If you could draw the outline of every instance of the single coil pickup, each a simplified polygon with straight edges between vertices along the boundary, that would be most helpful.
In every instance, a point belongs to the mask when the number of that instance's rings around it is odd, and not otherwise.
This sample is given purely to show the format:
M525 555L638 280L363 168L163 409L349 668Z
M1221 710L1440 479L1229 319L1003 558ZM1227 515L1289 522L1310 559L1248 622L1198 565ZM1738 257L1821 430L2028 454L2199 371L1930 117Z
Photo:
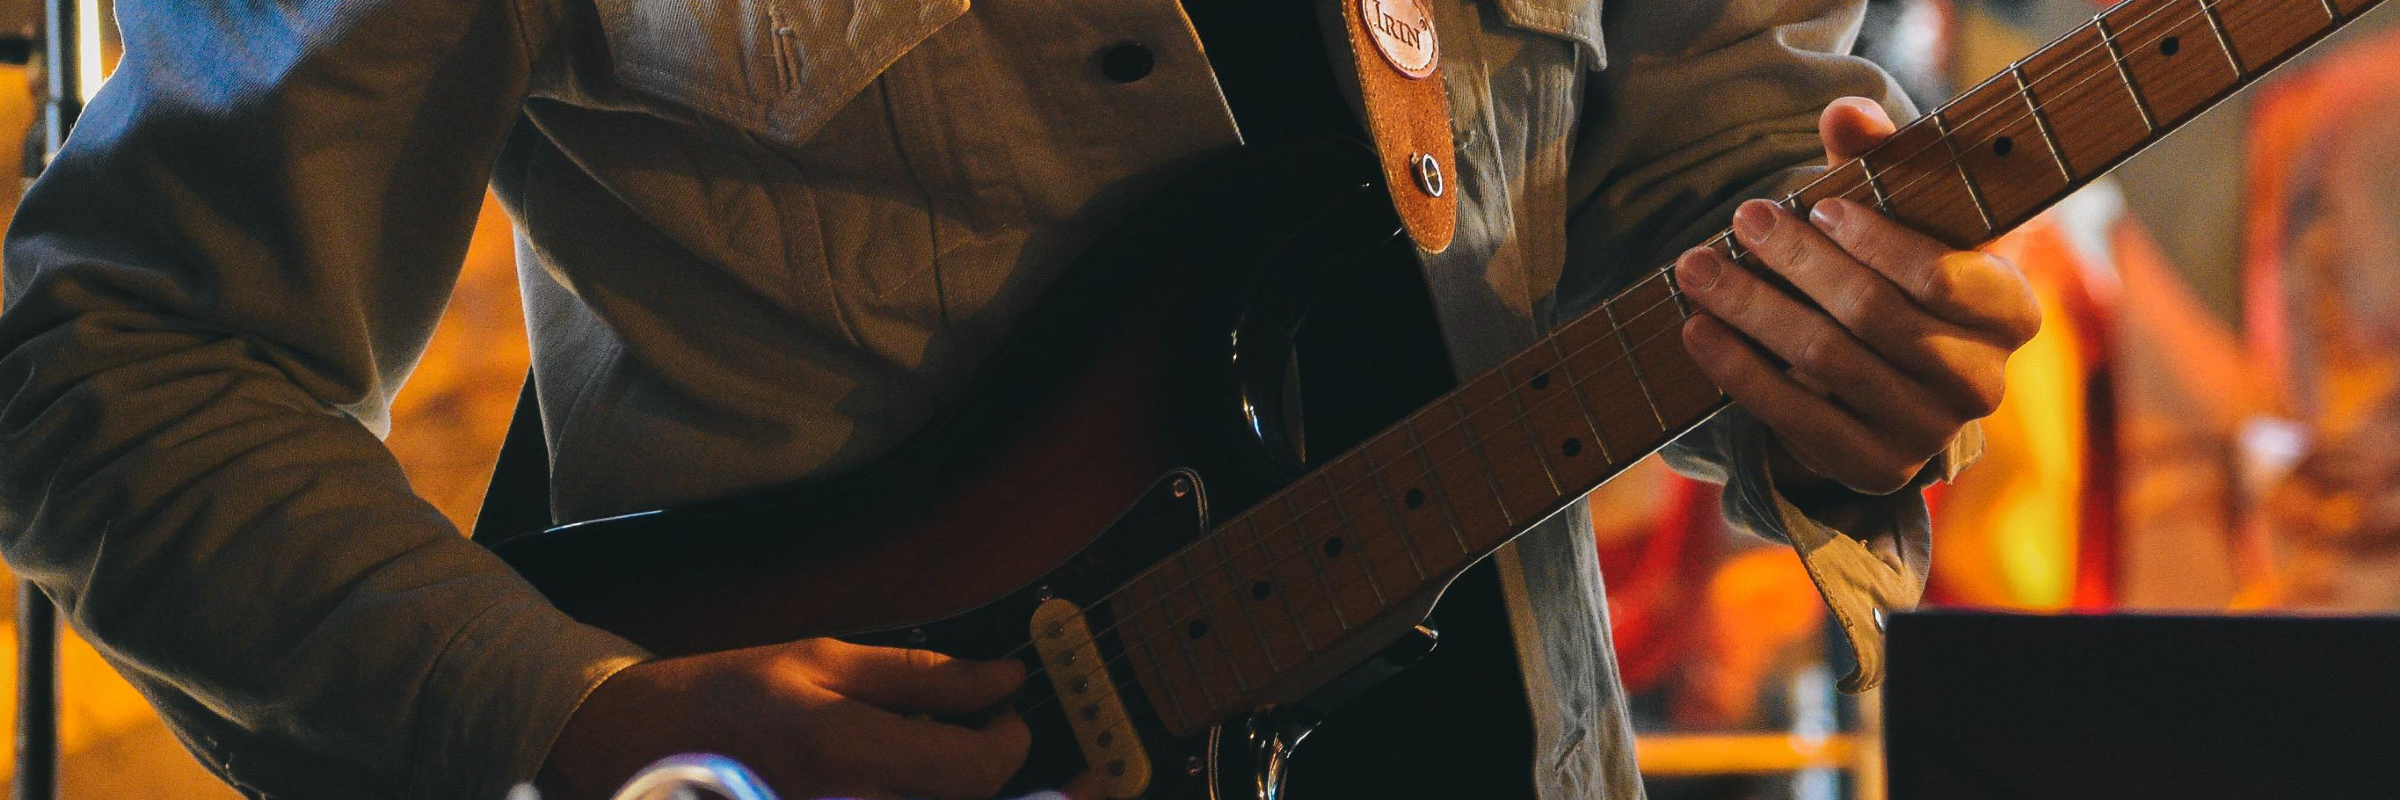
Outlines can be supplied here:
M1087 765L1106 780L1108 797L1125 800L1140 796L1150 781L1151 765L1118 694L1081 608L1068 600L1055 598L1042 602L1033 613L1030 629L1033 643L1075 735Z

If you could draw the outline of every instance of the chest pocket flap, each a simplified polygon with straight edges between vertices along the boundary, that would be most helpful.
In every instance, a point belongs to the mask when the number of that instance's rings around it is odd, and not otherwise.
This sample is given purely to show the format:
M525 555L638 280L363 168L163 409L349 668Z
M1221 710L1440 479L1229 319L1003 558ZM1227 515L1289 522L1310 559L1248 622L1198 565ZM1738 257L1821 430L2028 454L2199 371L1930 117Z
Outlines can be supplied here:
M1575 41L1585 50L1585 55L1594 70L1605 66L1605 52L1602 31L1602 0L1492 0L1507 21L1515 26Z
M597 0L616 79L634 91L793 145L801 143L875 77L936 30L967 12L970 0Z

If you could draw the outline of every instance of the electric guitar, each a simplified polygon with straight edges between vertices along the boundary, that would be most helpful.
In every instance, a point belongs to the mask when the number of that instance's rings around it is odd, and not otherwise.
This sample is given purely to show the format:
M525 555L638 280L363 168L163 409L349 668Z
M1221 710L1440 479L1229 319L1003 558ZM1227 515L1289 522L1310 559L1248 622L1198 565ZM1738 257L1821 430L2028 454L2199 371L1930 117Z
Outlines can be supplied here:
M1312 312L1352 276L1415 262L1368 154L1355 145L1325 144L1236 152L1203 169L1082 257L982 374L961 406L871 468L813 488L574 524L499 542L495 549L567 612L664 654L686 654L824 636L1026 663L1032 675L1017 705L1036 737L1012 789L1051 787L1090 768L1106 776L1111 798L1275 798L1295 745L1336 704L1433 645L1419 624L1446 586L1483 557L1709 417L1728 402L1687 356L1676 332L1691 312L1669 268L1648 274L1493 369L1453 385L1440 359L1366 355L1426 388L1413 411L1297 410L1290 357ZM1975 246L2003 234L2381 1L2377 0L2126 0L1783 200L1795 212L1834 196L1869 204L1956 247ZM1306 430L1314 420L1361 433L1335 455ZM1757 270L1759 266L1727 233L1707 244Z

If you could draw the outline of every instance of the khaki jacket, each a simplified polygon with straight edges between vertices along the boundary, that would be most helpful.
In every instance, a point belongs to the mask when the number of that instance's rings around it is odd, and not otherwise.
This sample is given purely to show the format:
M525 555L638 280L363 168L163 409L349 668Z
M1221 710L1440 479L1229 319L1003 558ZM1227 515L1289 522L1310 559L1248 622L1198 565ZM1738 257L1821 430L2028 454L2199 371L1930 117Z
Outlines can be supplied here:
M484 185L497 187L513 216L560 518L580 520L824 475L868 461L934 414L1077 249L1193 158L1240 141L1189 23L1170 0L330 0L200 7L143 0L119 6L127 57L15 219L0 339L0 546L139 687L205 764L253 796L491 798L534 773L559 729L592 686L645 654L617 637L571 622L414 495L378 436L451 288ZM1862 8L1852 0L1434 0L1459 153L1457 242L1423 261L1457 365L1477 372L1574 309L1725 221L1731 202L1793 184L1821 156L1812 128L1819 107L1845 93L1903 102L1884 75L1846 52ZM1549 799L1640 796L1586 516L1569 512L1501 554L1502 577L1538 721L1536 782ZM1843 537L1773 495L1759 426L1734 413L1687 439L1677 464L1730 484L1726 507L1740 527L1797 543L1875 680L1882 664L1868 609L1914 602L1926 562L1924 506L1912 494L1848 510ZM1129 40L1153 51L1155 71L1129 84L1104 77L1096 54Z

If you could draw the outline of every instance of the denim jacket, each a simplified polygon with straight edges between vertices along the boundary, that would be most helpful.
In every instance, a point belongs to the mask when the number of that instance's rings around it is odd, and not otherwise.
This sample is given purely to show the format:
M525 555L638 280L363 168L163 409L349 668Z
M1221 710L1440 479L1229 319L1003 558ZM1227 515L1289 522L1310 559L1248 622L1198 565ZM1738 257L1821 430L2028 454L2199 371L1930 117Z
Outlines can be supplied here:
M936 413L1075 251L1183 165L1240 139L1191 27L1174 0L306 0L205 5L129 0L118 6L127 55L24 205L7 240L7 310L0 318L0 548L149 699L206 765L253 796L490 798L531 775L586 692L645 653L613 635L572 622L416 496L378 437L449 293L487 181L511 210L560 518L588 518L802 480L866 463ZM1622 280L1724 224L1733 201L1794 186L1821 157L1813 119L1837 95L1870 95L1906 114L1888 78L1846 52L1863 8L1853 0L1433 0L1458 150L1456 243L1422 261L1456 365L1477 372ZM1587 517L1576 509L1504 549L1499 564L1537 724L1536 784L1548 799L1640 796ZM1740 528L1793 542L1859 651L1863 683L1881 675L1873 609L1914 603L1927 561L1925 508L1913 492L1810 517L1772 491L1763 429L1731 411L1669 452L1681 468L1728 484L1726 510ZM1155 54L1152 73L1128 83L1104 76L1096 54L1130 40Z

